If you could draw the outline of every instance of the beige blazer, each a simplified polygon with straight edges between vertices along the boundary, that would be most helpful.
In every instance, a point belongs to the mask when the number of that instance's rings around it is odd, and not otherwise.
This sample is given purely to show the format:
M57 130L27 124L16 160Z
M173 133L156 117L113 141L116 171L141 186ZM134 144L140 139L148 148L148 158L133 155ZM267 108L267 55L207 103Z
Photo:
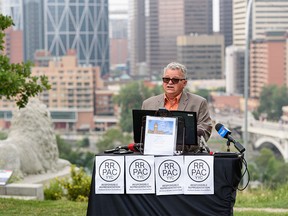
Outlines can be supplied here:
M208 140L211 134L212 128L212 121L209 113L209 109L208 104L206 99L198 95L196 95L191 93L183 92L179 103L178 110L183 111L189 111L196 112L197 114L197 131L201 130L205 133L204 137L206 141ZM161 95L154 96L147 99L142 103L142 109L151 110L157 110L164 107L164 94L159 94Z

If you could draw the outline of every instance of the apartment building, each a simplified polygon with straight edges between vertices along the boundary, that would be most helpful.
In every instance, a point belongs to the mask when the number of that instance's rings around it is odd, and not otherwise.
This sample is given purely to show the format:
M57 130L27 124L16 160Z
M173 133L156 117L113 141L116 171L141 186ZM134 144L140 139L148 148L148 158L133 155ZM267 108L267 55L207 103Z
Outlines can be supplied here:
M287 50L287 30L272 30L270 31L266 31L264 39L254 40L251 45L250 54L250 96L254 98L259 98L262 90L263 86L268 85L274 84L280 86L287 85L287 61L288 57Z

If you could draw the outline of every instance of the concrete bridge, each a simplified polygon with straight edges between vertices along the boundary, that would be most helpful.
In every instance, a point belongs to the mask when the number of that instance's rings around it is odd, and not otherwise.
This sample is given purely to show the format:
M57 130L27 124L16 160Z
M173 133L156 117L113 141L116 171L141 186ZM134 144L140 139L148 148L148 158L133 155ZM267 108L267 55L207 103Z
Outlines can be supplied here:
M248 130L248 148L246 149L257 150L266 147L270 149L277 155L281 155L286 162L288 162L288 125L279 123L264 121L259 121L255 120L252 116L249 116L247 132ZM226 115L216 116L213 118L217 124L219 122L221 123L231 130L237 128L242 132L244 132L244 117L236 114Z

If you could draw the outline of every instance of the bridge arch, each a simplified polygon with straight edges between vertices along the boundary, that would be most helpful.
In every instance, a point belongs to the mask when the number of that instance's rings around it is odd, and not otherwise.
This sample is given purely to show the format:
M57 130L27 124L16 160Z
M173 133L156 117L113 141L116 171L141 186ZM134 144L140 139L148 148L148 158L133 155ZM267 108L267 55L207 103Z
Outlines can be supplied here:
M284 160L287 161L287 160L284 148L281 145L277 140L269 137L262 137L258 139L257 140L254 145L255 148L257 149L261 147L268 147L267 143L268 143L276 148L281 155Z

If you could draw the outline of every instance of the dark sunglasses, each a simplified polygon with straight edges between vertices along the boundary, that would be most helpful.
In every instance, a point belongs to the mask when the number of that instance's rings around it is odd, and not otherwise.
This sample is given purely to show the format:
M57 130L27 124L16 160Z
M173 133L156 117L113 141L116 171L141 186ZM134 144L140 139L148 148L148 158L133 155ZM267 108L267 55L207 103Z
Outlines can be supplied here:
M163 77L162 79L164 83L169 83L170 81L171 80L173 84L175 84L179 83L179 81L185 80L187 79L182 79L174 78L170 79L172 78L167 78Z

